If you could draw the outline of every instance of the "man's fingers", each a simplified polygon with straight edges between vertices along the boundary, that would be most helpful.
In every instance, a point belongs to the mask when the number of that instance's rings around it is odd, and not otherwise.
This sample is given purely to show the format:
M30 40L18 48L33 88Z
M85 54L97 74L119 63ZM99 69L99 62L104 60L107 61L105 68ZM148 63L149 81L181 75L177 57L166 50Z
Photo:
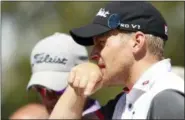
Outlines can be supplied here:
M84 96L90 96L96 84L96 82L90 82L87 86L84 92Z
M76 70L75 69L71 70L71 71L69 75L68 82L70 85L73 84L74 80L75 80L75 76Z
M98 84L101 80L101 76L100 76L96 74L92 74L90 77L92 78L89 78L93 80L89 81L89 83L88 83L84 92L85 97L86 96L90 96L94 91L95 93L95 91L98 86L97 82Z
M81 80L81 79L80 75L76 75L74 79L73 85L72 86L77 94L77 95L81 96L83 93L81 89L79 87Z
M78 65L78 67L73 68L70 73L68 80L69 85L73 88L74 88L75 92L79 95L91 95L93 91L94 93L95 91L98 87L97 86L98 81L99 83L101 76L102 78L101 73L99 69L96 65L87 63L85 64ZM92 68L90 69L85 69L87 68Z
M80 81L80 77L79 76L75 76L73 84L73 88L74 87L78 88L79 86Z
M87 84L88 80L89 79L85 76L80 80L79 87L80 88L85 88Z
M88 78L85 77L87 76L83 76L81 80L80 78L78 89L78 94L83 96L84 91L86 86L87 86Z

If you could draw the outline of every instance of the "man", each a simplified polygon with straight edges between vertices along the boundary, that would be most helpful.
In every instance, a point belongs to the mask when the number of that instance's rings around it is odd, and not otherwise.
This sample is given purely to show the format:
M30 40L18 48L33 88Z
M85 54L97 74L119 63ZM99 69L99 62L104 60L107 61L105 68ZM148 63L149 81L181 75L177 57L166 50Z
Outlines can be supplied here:
M91 55L91 59L95 60L97 64L89 63L80 64L72 69L69 79L69 85L63 96L60 97L50 117L51 118L64 118L79 119L83 116L81 114L87 97L95 92L104 86L112 86L121 85L125 86L122 93L113 100L108 102L108 104L101 108L100 111L103 119L149 119L180 118L180 119L184 118L184 82L182 79L171 72L171 68L170 59L164 59L163 52L164 54L164 45L168 38L166 22L158 10L149 3L147 2L127 2L123 1L119 2L114 1L106 5L105 8L101 8L91 24L71 30L70 33L76 42L82 45L88 46L89 45L94 45ZM64 105L70 100L70 106Z
M46 119L50 116L49 115L44 105L43 105L36 103L31 103L29 104L24 106L20 108L12 114L9 118L10 119Z
M65 90L67 86L67 79L70 71L72 67L83 62L87 61L88 59L87 51L85 47L77 44L74 41L69 35L61 33L57 33L45 38L37 43L33 49L31 55L31 59L32 75L27 87L28 91L30 89L36 90L40 95L42 100L42 102L46 107L49 113L51 112L56 103L59 98L63 93ZM86 115L98 109L99 109L100 105L99 105L98 101L88 98L88 101L84 109L83 115Z

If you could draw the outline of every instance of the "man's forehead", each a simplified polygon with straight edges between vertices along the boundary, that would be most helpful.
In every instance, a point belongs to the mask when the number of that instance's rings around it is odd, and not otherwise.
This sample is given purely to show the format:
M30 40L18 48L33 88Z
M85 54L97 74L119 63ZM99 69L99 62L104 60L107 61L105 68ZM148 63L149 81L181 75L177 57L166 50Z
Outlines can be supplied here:
M118 35L116 34L120 33L120 31L116 29L109 31L104 33L100 35L98 35L94 37L93 38L94 43L95 42L100 42L98 41L102 42L100 41L106 41L106 37L107 38L113 35Z

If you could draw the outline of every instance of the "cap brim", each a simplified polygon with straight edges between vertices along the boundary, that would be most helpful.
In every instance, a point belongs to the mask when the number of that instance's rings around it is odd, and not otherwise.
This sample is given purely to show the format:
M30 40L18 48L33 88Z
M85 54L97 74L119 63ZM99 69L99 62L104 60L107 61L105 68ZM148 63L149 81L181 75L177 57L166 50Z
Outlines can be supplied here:
M58 91L62 90L67 87L68 83L67 80L69 73L70 72L59 72L47 71L49 72L43 71L45 72L39 72L35 73L32 75L30 80L27 86L27 90L29 90L32 86L36 85L40 85L56 91Z
M102 34L111 30L111 29L105 26L98 24L91 24L78 28L72 29L70 32L71 35L76 42L81 45L88 46L93 45L93 41L92 37Z

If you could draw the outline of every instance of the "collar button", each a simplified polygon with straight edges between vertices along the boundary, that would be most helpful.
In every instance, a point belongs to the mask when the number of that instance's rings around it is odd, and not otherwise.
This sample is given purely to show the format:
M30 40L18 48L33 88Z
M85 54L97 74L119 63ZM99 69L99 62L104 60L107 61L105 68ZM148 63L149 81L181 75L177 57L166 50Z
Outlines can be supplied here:
M133 106L132 103L129 103L128 106L129 109L132 109Z
M132 113L134 116L135 112L135 111L133 111Z

